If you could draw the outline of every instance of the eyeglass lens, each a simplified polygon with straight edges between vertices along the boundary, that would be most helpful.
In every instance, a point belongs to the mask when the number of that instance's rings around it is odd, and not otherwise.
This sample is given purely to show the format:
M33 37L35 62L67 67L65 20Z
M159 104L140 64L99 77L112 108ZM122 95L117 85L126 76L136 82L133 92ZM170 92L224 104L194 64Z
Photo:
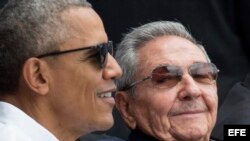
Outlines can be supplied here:
M167 65L163 66L160 66L156 68L152 71L151 78L152 81L154 85L160 88L172 87L173 86L177 84L182 78L183 71L182 70L179 66ZM214 83L214 79L215 81L217 77L218 70L214 64L210 63L195 63L188 67L188 71L189 73L196 82L204 84L210 84Z
M105 67L107 63L107 57L109 52L111 56L112 54L113 56L113 45L111 41L110 41L106 44L102 44L99 46L100 64L101 68Z

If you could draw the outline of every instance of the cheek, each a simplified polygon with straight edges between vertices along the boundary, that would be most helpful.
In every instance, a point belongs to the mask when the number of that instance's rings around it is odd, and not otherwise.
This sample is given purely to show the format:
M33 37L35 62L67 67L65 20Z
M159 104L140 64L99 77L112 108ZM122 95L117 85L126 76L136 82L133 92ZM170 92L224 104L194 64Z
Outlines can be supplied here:
M207 94L204 94L203 98L207 106L212 117L213 122L215 123L217 115L218 101L218 97L217 90L216 86L215 86L211 88L206 90L205 93Z
M154 94L156 95L152 98L151 99L151 104L153 108L154 106L154 111L155 111L160 115L168 115L169 111L170 111L172 106L173 106L175 99L175 97L170 97L172 96L167 93L160 93L158 94Z
M140 127L149 131L147 132L158 132L159 136L161 136L164 134L168 133L168 131L170 127L168 116L168 114L171 108L175 98L170 95L167 94L169 93L156 92L151 89L152 90L148 91L152 93L143 93L144 97L141 97L136 103L135 108L135 112L136 120L138 124L138 126L142 126Z
M70 103L70 105L74 105L78 106L82 105L81 107L87 106L87 104L93 102L96 97L96 95L95 95L98 90L98 86L100 86L101 80L101 74L98 72L93 70L91 71L87 69L83 70L83 68L79 66L80 67L78 67L74 69L65 69L54 73L53 79L52 86L55 91L54 93L58 93L58 98L60 98Z
M143 104L141 104L141 107L146 110L146 109L151 112L155 112L155 114L160 115L167 115L170 110L176 99L176 93L173 91L167 91L163 89L156 89L149 87L151 88L145 88L145 86L142 90L138 89L138 92L140 92L138 96L138 101L143 101Z
M81 93L85 93L87 97L88 95L88 93L94 93L98 91L99 87L101 87L102 79L101 73L97 72L93 72L81 70L78 71L74 73L76 74L72 74L73 76L71 78L70 83L74 83L74 89L79 91Z

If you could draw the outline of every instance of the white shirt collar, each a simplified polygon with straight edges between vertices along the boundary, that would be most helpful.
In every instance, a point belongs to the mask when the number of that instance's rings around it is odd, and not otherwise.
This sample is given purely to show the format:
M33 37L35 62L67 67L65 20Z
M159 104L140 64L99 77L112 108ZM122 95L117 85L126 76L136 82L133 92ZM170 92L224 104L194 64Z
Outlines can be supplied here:
M35 141L59 141L55 136L33 119L25 113L13 105L6 102L4 102L0 101L0 122L9 126L13 126L16 129L21 131Z

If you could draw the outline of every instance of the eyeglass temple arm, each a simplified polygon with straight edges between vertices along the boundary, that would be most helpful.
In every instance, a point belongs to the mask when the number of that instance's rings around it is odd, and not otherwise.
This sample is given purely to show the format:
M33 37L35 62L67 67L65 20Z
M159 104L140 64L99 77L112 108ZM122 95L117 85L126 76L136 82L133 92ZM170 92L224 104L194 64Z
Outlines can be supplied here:
M91 47L86 47L74 49L62 51L57 51L49 53L43 54L35 57L40 58L41 58L49 56L59 55L68 53L72 52L76 52L77 51L89 49L93 48L97 48L97 46L89 46Z
M151 79L152 77L153 76L148 76L140 80L136 81L132 83L126 87L122 89L121 90L121 91L125 91L128 90L139 83L140 83L147 80L147 79Z

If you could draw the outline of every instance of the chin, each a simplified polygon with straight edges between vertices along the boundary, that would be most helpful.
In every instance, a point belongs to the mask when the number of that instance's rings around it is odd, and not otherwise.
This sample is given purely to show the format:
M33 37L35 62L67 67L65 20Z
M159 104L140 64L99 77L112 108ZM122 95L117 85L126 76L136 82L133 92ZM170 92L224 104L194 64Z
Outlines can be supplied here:
M186 129L186 131L182 132L176 133L176 137L181 140L189 141L198 140L204 139L204 140L209 137L210 134L206 131L208 130L194 128L192 129L191 127L190 129Z
M114 122L112 114L111 117L107 118L109 117L102 119L104 118L100 119L99 124L97 131L105 131L109 129L113 126Z

